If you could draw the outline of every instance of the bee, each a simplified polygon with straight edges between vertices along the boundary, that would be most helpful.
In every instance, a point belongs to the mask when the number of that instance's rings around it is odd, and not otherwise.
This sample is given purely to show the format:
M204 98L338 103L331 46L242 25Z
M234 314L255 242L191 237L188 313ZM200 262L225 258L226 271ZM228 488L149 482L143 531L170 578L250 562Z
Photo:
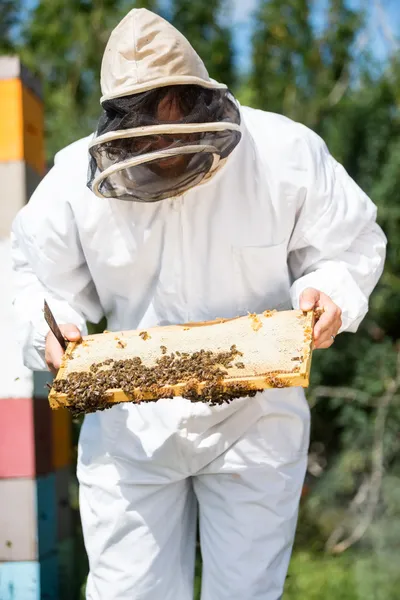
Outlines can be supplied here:
M151 336L145 331L143 331L139 333L139 336L145 341L151 338Z

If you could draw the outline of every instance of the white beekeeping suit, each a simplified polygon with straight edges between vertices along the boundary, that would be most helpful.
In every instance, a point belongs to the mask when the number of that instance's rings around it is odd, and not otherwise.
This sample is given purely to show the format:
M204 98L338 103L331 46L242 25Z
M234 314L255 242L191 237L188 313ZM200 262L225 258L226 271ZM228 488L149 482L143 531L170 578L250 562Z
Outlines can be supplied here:
M146 10L132 10L113 32L104 57L102 71L103 106L122 97L136 103L136 96L164 86L193 84L216 93L225 108L209 128L180 121L178 129L144 130L144 139L136 144L137 127L158 127L157 123L137 123L126 136L124 123L73 144L56 155L55 165L15 221L13 231L14 266L17 289L15 303L25 361L31 369L45 369L44 351L47 329L41 312L46 297L59 323L75 323L84 334L86 320L96 322L106 314L110 331L227 317L274 308L298 307L300 293L309 286L328 294L343 311L342 331L356 331L368 308L368 299L382 272L386 239L375 221L377 209L329 153L321 139L305 127L280 116L239 106L220 85L210 80L205 67L186 40L172 26ZM197 498L199 510L203 564L202 600L278 600L281 596L292 547L309 441L309 409L301 388L267 391L225 406L212 407L180 398L141 405L125 404L86 416L81 432L78 466L81 517L90 566L86 598L93 600L188 600L192 598ZM155 145L169 152L156 157L169 174L161 185L157 168L146 169L142 156L151 162ZM172 168L182 147L185 170ZM132 154L120 140L132 136ZM94 167L87 187L88 162Z

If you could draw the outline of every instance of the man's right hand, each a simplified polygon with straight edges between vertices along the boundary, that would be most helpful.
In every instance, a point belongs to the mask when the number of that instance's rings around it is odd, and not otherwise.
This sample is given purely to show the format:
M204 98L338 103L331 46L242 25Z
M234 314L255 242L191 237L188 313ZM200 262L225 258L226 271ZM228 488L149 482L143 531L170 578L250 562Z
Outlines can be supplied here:
M45 353L45 359L50 371L55 375L59 369L64 352L62 348L53 333L49 332L46 338ZM81 338L81 334L78 328L72 324L60 325L60 329L64 337L69 341L79 341Z

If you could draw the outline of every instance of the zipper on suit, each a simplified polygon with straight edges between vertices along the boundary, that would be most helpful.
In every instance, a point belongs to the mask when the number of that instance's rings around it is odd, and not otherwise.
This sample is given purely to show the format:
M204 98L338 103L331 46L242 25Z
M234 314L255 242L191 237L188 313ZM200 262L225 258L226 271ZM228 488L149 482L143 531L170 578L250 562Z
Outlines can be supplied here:
M174 209L178 212L179 226L179 249L181 268L181 298L185 314L184 319L186 322L190 320L189 318L186 275L186 263L185 256L186 258L185 245L185 230L183 209L184 199L184 194L174 198Z

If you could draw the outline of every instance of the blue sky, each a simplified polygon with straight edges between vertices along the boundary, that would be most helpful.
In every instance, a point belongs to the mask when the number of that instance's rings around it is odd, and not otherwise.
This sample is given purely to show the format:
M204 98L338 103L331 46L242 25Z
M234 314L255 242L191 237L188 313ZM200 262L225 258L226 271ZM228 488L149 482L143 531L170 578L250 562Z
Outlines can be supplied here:
M389 52L390 44L387 39L387 28L395 37L400 38L400 0L380 0L377 4L375 0L348 0L349 6L356 9L362 8L368 12L366 31L368 38L368 46L376 58L383 61ZM230 0L232 8L232 19L234 31L234 42L238 65L242 71L246 71L250 65L251 55L251 46L252 18L258 4L258 0ZM315 9L314 14L314 21L317 27L322 25L326 6L326 0L314 0ZM383 20L377 7L378 3L383 9Z

